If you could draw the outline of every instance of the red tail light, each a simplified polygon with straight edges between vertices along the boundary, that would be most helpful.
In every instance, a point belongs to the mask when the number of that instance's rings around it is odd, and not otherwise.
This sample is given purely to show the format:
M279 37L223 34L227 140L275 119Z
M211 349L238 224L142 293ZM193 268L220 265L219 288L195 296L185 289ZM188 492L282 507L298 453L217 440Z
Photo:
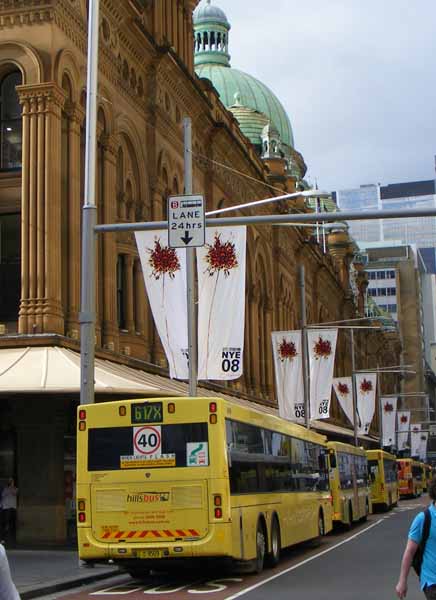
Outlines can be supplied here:
M222 509L218 507L217 506L214 510L214 512L215 518L220 519L222 518Z
M85 420L86 418L86 410L82 409L80 409L79 412L79 420Z

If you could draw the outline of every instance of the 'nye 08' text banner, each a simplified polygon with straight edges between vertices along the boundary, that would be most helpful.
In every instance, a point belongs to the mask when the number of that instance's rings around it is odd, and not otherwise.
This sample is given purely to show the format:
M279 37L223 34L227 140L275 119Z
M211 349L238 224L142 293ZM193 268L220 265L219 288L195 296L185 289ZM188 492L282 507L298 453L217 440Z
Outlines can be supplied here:
M331 395L336 347L338 329L309 329L307 331L310 377L310 419L323 419L329 417Z
M173 249L168 246L168 232L164 230L157 231L141 231L135 232L136 241L142 267L146 289L155 324L168 361L171 378L184 379L189 379L188 353L186 270L186 250Z
M333 379L333 388L339 403L345 414L351 423L354 424L353 392L352 385L352 377L344 377L342 378L337 378Z
M397 398L395 397L382 397L380 400L382 408L382 434L383 446L391 446L395 445L396 439L396 428Z
M358 434L367 434L369 431L375 411L375 405L377 381L377 373L359 373L355 375L356 381L357 408L358 426Z
M420 454L421 440L421 430L422 428L420 423L413 423L410 430L411 432L411 456L419 458Z
M426 462L427 460L427 448L429 432L421 432L421 439L419 455L420 460Z
M281 417L298 423L304 423L305 417L302 360L302 337L301 330L296 331L278 332L272 332L272 340L276 387L279 409L279 413Z
M227 380L239 378L243 371L243 354L245 307L246 235L246 227L235 227L213 228L206 229L206 246L197 249L197 265L199 298L198 321L198 379Z
M410 425L410 411L397 411L397 450L403 450L407 448L408 444Z

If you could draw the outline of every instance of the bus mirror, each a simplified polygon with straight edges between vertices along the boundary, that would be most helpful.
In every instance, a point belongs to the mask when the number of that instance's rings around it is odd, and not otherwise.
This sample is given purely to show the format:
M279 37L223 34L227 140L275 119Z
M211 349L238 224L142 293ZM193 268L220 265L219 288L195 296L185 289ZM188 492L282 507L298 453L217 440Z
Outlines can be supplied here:
M336 456L334 452L330 452L329 456L330 458L330 467L332 468L336 468L337 466Z

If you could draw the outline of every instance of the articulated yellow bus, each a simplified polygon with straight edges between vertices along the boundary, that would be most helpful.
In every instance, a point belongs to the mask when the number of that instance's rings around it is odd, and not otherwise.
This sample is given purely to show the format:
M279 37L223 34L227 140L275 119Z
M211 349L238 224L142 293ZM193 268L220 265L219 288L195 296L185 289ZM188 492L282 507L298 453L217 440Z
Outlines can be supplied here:
M353 522L366 519L371 510L371 491L369 486L368 463L365 450L345 443L337 442L328 442L330 465L330 483L333 499L333 520L351 527Z
M398 483L396 457L393 455L380 449L374 450L367 450L368 465L371 483L371 498L373 506L381 507L385 510L389 510L398 503Z
M403 458L397 460L398 467L399 489L400 497L418 497L423 493L424 487L424 481L425 475L424 468L424 464L411 458Z
M77 509L79 558L90 563L112 560L134 576L146 575L150 568L169 567L189 560L198 562L202 559L231 559L247 571L260 572L266 559L272 566L278 563L281 548L323 535L332 529L332 499L329 488L327 448L325 437L272 415L218 398L160 398L145 400L130 400L79 406L78 412L77 459Z

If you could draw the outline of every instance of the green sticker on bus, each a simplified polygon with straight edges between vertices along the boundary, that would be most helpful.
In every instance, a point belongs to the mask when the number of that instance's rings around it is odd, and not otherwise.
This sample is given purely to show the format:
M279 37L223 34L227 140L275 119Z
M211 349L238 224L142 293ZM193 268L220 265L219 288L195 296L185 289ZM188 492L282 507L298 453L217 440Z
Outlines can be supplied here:
M136 404L132 404L131 409L131 420L132 424L153 423L159 423L163 422L163 406L162 402L148 402L146 403Z

